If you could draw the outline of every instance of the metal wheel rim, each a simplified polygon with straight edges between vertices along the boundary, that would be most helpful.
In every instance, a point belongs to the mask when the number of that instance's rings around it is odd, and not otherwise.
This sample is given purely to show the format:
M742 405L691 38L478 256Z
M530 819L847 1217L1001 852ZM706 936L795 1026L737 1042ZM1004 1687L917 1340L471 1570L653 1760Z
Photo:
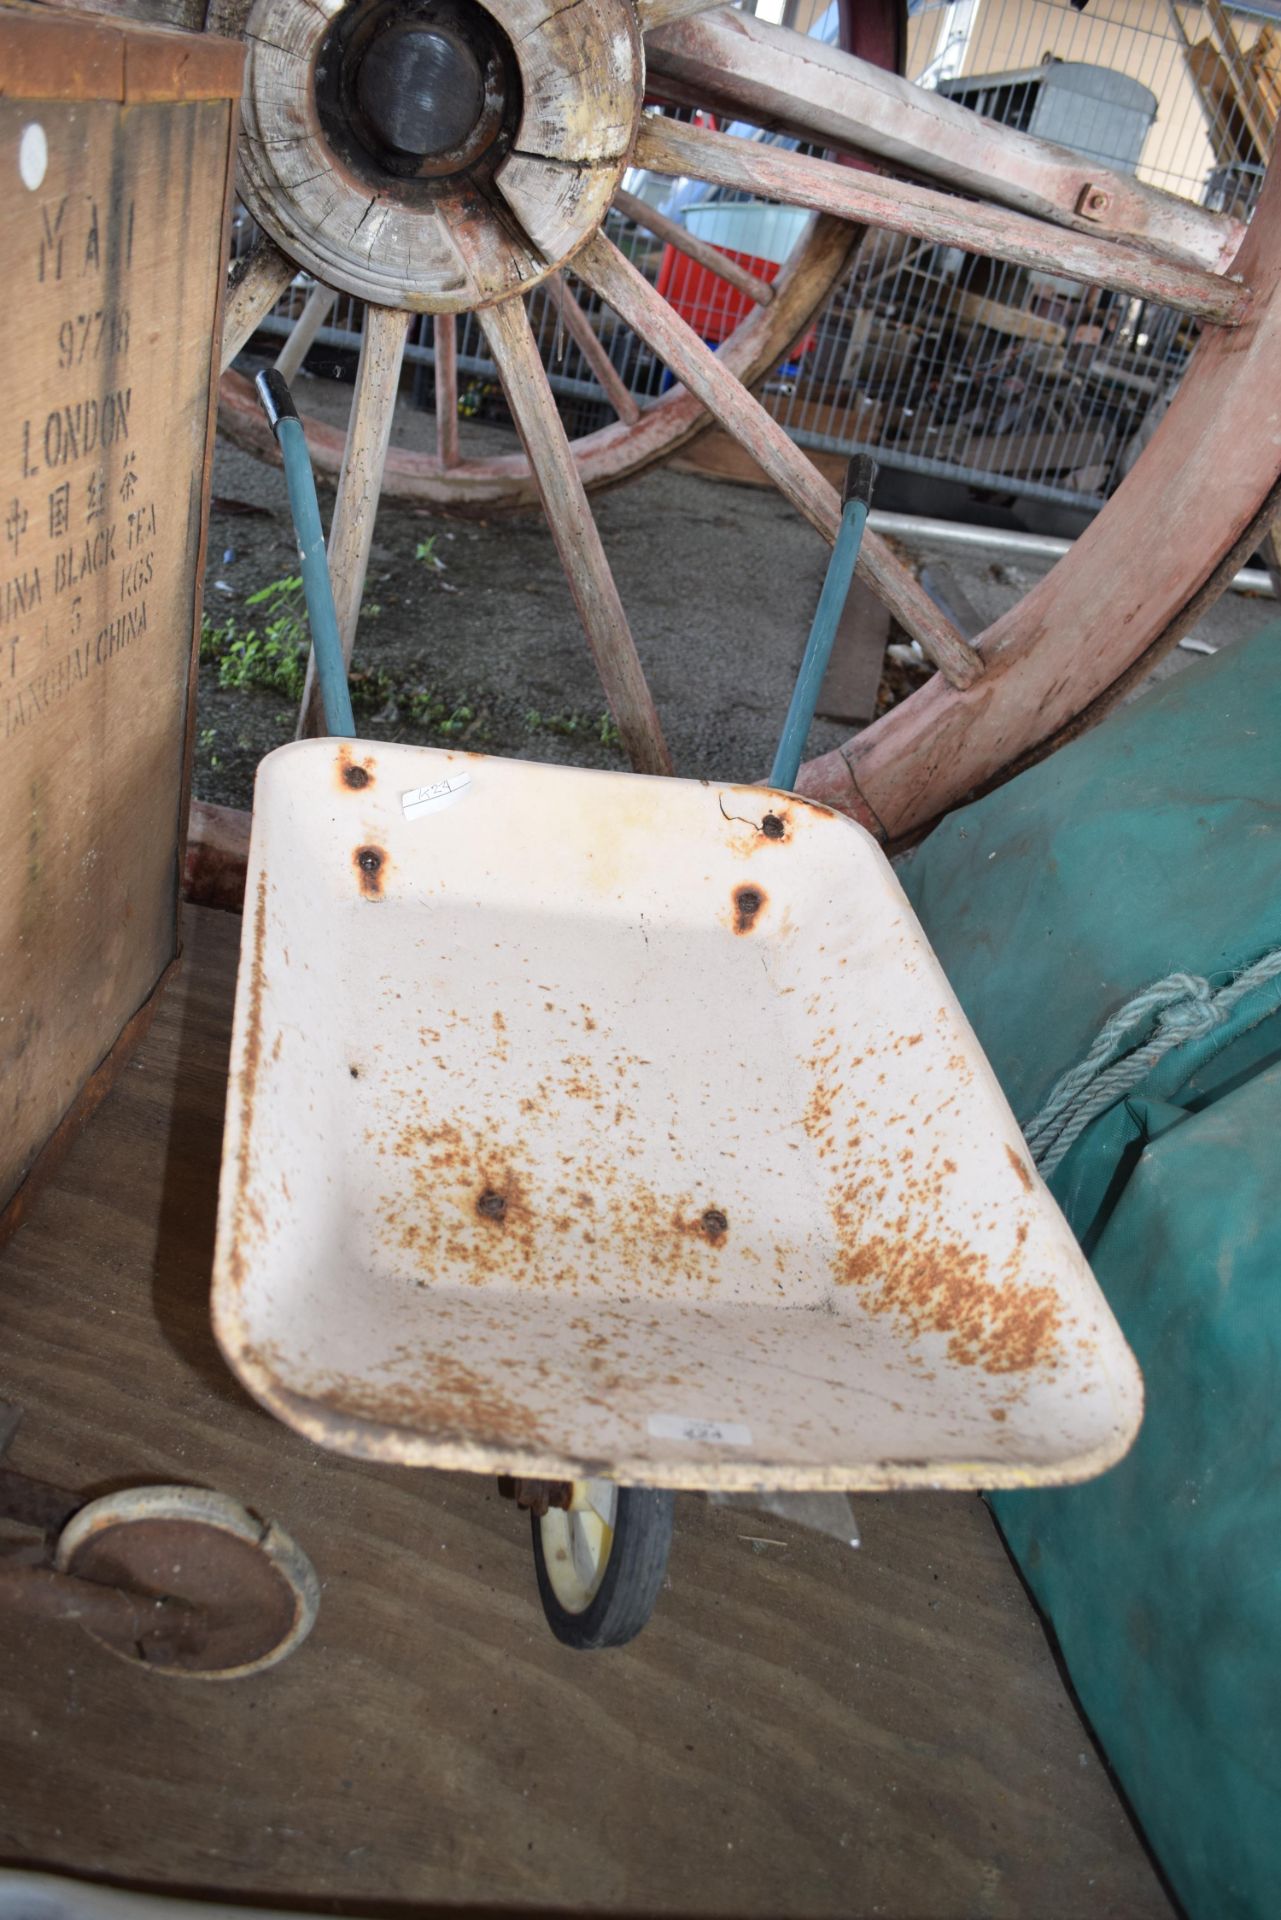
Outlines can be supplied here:
M153 1669L165 1678L210 1682L249 1677L279 1664L302 1644L314 1625L319 1605L319 1581L307 1556L288 1533L273 1524L264 1524L230 1495L175 1483L127 1489L95 1499L80 1507L59 1533L53 1562L60 1572L75 1573L78 1555L103 1528L126 1527L134 1523L173 1520L226 1533L256 1549L271 1566L293 1599L293 1619L287 1632L261 1656L232 1667L203 1669L176 1666ZM91 1634L113 1657L128 1660L128 1656L107 1641Z
M551 1508L540 1519L540 1537L545 1568L555 1598L566 1614L581 1615L589 1609L602 1586L614 1544L618 1507L618 1486L610 1481L596 1479L574 1483L570 1509Z

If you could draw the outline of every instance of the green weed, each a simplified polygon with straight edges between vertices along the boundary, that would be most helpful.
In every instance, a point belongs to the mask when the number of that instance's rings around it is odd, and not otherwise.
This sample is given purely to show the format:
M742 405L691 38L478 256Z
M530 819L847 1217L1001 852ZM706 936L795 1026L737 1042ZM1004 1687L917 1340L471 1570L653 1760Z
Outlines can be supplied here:
M225 689L264 688L297 702L303 691L309 640L301 576L286 576L258 590L245 601L246 609L260 609L256 623L240 631L234 613L219 625L206 613L202 618L200 660L217 666L219 685Z
M474 708L466 702L455 702L445 697L435 688L416 689L402 696L399 702L400 712L416 725L448 738L455 737L465 733L476 717Z
M574 711L545 715L532 708L525 713L525 727L531 733L544 732L568 738L585 738L593 736L603 745L616 747L621 744L618 729L611 715L607 711L595 717Z

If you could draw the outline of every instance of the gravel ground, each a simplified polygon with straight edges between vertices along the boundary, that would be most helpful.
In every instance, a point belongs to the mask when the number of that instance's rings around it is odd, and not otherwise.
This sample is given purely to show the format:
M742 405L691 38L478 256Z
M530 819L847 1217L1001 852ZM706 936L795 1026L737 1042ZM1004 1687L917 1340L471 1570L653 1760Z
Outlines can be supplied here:
M385 504L379 511L353 668L361 734L602 767L625 766L547 528L535 515L466 524ZM715 779L758 777L768 768L823 575L827 548L773 490L737 486L662 468L596 500L594 509L679 773ZM205 603L207 624L262 629L264 609L245 606L250 595L295 571L296 557L282 473L220 441L215 459ZM286 694L260 685L222 687L215 658L201 665L194 789L200 799L249 806L254 772L261 755L294 735L295 704ZM1039 569L921 550L912 557L944 570L985 623L1027 591ZM1254 629L1275 615L1275 604L1227 596L1197 630L1213 646ZM341 419L351 388L305 375L295 385L301 408ZM393 432L397 445L432 445L435 422L402 396ZM509 428L464 423L463 452L515 445ZM808 744L811 755L840 743L849 727L817 719ZM322 487L322 513L328 521L333 495ZM417 556L425 544L443 571Z

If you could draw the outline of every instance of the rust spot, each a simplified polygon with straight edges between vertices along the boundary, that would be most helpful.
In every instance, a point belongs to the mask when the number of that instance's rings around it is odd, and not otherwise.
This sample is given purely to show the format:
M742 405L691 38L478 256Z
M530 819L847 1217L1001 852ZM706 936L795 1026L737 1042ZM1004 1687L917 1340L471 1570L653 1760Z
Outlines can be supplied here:
M837 1273L839 1283L859 1286L868 1312L892 1314L914 1338L928 1332L948 1334L948 1358L958 1365L977 1365L990 1374L1025 1372L1053 1361L1057 1354L1061 1307L1057 1294L1051 1286L1028 1286L990 1280L985 1256L956 1242L911 1241L882 1234L864 1238L842 1256Z
M479 1196L476 1203L476 1210L484 1218L500 1224L505 1220L507 1213L507 1199L504 1194L487 1186Z
M369 758L360 763L354 760L349 746L342 746L338 758L339 784L349 790L362 790L374 784L373 763Z
M818 821L830 822L843 817L833 812L831 808L821 803L809 799L802 795L794 794L789 797L789 805L793 808L803 808L812 818L811 824Z
M766 814L761 824L761 832L767 839L778 840L784 839L787 835L787 815L775 812L771 812Z
M710 1207L702 1213L700 1224L708 1240L714 1245L719 1246L724 1243L728 1232L728 1220L726 1215L720 1208Z
M444 1273L464 1286L482 1288L506 1281L543 1292L596 1295L604 1284L595 1250L608 1244L612 1263L634 1277L640 1291L656 1292L677 1285L713 1290L725 1281L710 1253L728 1234L727 1212L690 1193L662 1193L612 1167L584 1166L572 1152L558 1155L564 1173L534 1175L543 1128L501 1139L492 1132L445 1121L430 1126L414 1121L386 1136L388 1158L400 1163L392 1187L378 1205L388 1243L398 1249L414 1278L427 1274L434 1283Z
M1020 1154L1006 1142L1005 1151L1014 1170L1026 1190L1030 1192L1033 1188L1033 1179L1025 1162Z
M378 899L382 897L383 882L387 856L382 848L370 844L356 848L353 855L353 863L356 869L362 891L367 898Z
M706 1242L715 1247L724 1246L728 1233L728 1217L719 1207L708 1207L698 1214L692 1213L693 1201L686 1195L678 1204L671 1217L671 1224L676 1233L688 1239ZM660 1276L666 1285L682 1278L693 1278L693 1273L687 1260L680 1252L677 1245L669 1251L655 1248L649 1262L651 1271L658 1272L660 1267L665 1269ZM713 1284L719 1284L719 1276L703 1274ZM643 1250L638 1243L637 1253Z
M352 1079L359 1079L360 1071L357 1065L351 1064L349 1067L349 1074Z
M765 904L766 897L761 889L746 884L735 888L733 896L735 913L734 930L739 935L751 932L758 915Z
M237 1157L237 1177L233 1240L229 1260L232 1283L237 1291L242 1290L245 1274L244 1242L246 1237L246 1220L251 1208L249 1189L254 1159L251 1141L257 1081L262 1058L262 1030L265 977L266 902L267 882L265 874L259 874L254 911L253 945L249 971L249 1001L240 1089L240 1134Z
M555 1449L533 1410L514 1396L503 1393L492 1381L450 1353L424 1352L409 1378L375 1383L365 1376L329 1373L288 1396L291 1400L316 1403L334 1410L334 1431L348 1429L353 1419L428 1434L445 1443L459 1439L512 1449L534 1446Z
M990 1416L993 1421L1000 1422L1004 1422L1007 1417L1007 1413L1005 1409L1001 1408L994 1408L990 1410Z
M552 1506L567 1511L571 1505L573 1489L572 1483L506 1476L499 1476L498 1489L501 1497L513 1499L517 1505L530 1511L537 1517L542 1518Z

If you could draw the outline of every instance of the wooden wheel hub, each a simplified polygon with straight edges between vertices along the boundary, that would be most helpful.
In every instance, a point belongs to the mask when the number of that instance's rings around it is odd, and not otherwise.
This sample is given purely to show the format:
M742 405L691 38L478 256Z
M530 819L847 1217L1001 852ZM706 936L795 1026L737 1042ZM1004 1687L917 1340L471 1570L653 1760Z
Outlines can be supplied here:
M377 135L397 153L438 162L457 150L466 151L478 134L486 105L485 78L479 58L463 36L439 25L423 26L407 23L380 38L365 56L355 78L356 93L365 115Z
M319 120L335 156L377 192L397 193L410 205L426 203L439 184L472 168L477 179L491 180L496 163L511 146L519 120L521 93L518 69L509 41L476 0L384 0L383 4L343 9L322 39L314 70Z
M485 306L544 280L597 230L619 183L639 119L644 65L635 13L628 0L583 0L559 9L541 0L361 0L340 9L319 8L310 0L255 0L248 19L241 192L256 220L293 259L327 284L379 305L445 313Z

